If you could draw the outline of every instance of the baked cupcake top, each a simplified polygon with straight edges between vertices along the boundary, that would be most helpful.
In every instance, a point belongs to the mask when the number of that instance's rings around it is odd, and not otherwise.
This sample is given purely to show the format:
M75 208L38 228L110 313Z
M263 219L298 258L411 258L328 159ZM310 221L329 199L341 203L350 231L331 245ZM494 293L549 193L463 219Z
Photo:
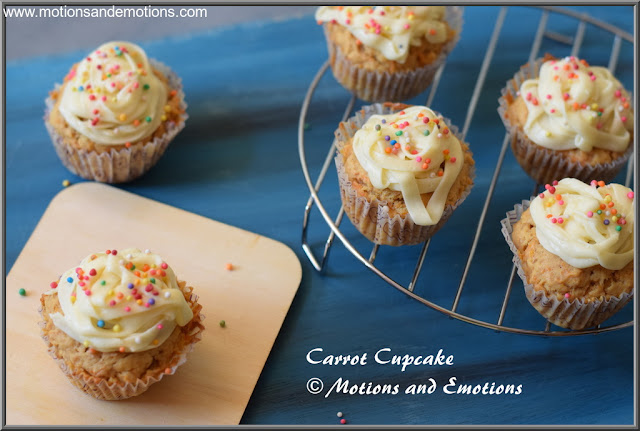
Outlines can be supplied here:
M193 313L178 286L174 272L159 256L148 251L142 252L137 249L127 249L120 252L108 250L104 253L93 254L82 260L77 268L73 268L64 273L48 294L57 293L62 312L49 315L56 326L76 341L102 352L136 352L152 349L163 343L178 325L183 326L193 318Z
M453 134L440 116L424 106L412 106L396 113L385 115L373 115L366 122L353 136L352 144L354 153L358 161L367 173L372 185L379 189L387 188L401 192L408 211L415 223L419 225L435 225L441 219L448 194L462 167L464 156L460 141ZM433 193L426 207L420 194Z
M444 21L445 13L445 6L321 6L316 12L315 16L318 23L329 22L336 23L345 27L360 41L365 45L377 50L383 54L385 58L401 63L405 63L411 45L419 46L424 38L429 42L434 44L443 43L448 39L448 27Z
M139 46L128 42L106 42L73 67L65 79L66 83L61 98L59 109L66 122L75 130L97 143L104 145L119 145L140 140L150 135L158 128L168 96L168 88L154 73L145 53Z
M557 60L550 60L543 63L540 69L538 78L524 81L520 88L520 93L524 100L528 110L524 131L531 140L541 146L555 150L568 150L577 148L583 151L590 151L595 147L617 152L624 152L631 142L631 133L634 127L630 96L617 79L605 67L589 66L587 62L572 56Z
M620 270L633 260L634 212L634 193L629 188L614 183L607 185L603 182L593 181L588 185L576 179L566 178L551 185L545 185L546 191L534 198L530 205L530 212L536 227L536 235L540 243L546 250L560 258L573 267L582 268L598 265L611 270Z

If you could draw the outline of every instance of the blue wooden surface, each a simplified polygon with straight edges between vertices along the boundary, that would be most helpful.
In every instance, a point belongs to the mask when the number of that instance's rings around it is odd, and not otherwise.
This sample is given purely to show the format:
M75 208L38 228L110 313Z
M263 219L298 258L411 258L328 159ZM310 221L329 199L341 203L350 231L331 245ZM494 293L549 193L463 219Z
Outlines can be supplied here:
M190 117L187 126L152 171L123 189L282 241L296 251L303 265L303 281L243 417L243 424L337 424L336 412L342 411L350 424L633 424L633 329L594 336L547 338L498 333L448 318L402 295L363 267L338 242L333 246L326 271L318 275L307 261L300 246L302 216L308 193L300 168L297 149L297 123L301 103L311 79L326 58L324 37L311 16L282 22L253 23L144 44L149 56L169 64L183 79ZM71 52L8 63L6 73L6 267L8 272L63 179L80 182L58 161L41 120L46 93L85 52ZM432 241L416 292L445 307L451 306L505 131L496 112L499 89L527 58L541 11L524 7L511 7L467 138L477 161L477 178L473 193ZM479 319L496 320L511 266L511 255L500 233L499 221L514 203L528 196L533 185L508 152L458 311ZM449 60L433 105L461 127L499 7L466 7L462 37ZM316 176L349 96L328 73L322 80L310 107L306 146L312 177ZM305 385L312 376L323 379L326 389L340 377L353 383L398 384L402 387L435 379L439 389L431 395L311 395ZM385 346L402 355L454 354L454 367L409 367L404 373L396 366L374 364L372 354ZM405 284L409 281L420 247L381 248L377 264ZM453 375L464 384L522 384L521 395L445 395L441 388ZM543 330L544 321L527 303L517 279L504 324ZM594 64L607 64L613 38L589 25L580 55ZM369 353L367 366L325 366L306 363L306 353L317 346L334 355ZM633 32L632 7L583 7L578 9ZM625 41L616 74L627 88L632 88L633 48ZM333 215L340 205L333 166L319 195ZM319 251L328 231L315 211L311 221L310 239ZM574 35L577 22L553 15L547 27L555 31ZM368 254L370 246L346 220L343 231L359 250ZM546 39L540 51L567 56L571 49ZM613 322L632 319L630 305Z

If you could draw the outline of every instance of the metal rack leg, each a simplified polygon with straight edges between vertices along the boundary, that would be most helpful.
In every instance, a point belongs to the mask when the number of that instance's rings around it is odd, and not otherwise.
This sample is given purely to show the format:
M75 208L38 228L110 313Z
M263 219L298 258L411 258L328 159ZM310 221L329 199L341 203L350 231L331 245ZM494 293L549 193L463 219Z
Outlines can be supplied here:
M325 246L323 252L322 259L320 263L320 269L324 268L325 263L327 259L329 252L335 238L335 235L333 231L331 231L325 243ZM342 205L334 221L335 227L339 227L343 218L344 214L344 208Z
M501 309L497 324L502 325L506 311L507 306L510 296L513 285L514 279L516 272L516 266L517 265L513 264L507 288Z
M425 258L428 249L431 241L430 237L423 246L416 265L412 278L407 288L410 292L414 291L416 283L421 271Z
M326 261L327 256L335 235L332 230L325 244L322 260L320 261L316 258L307 240L307 235L310 212L314 202L313 196L310 196L306 205L303 219L302 242L303 250L310 260L312 264L317 271L321 271ZM314 186L316 192L318 191L325 177L329 167L333 159L336 145L332 144L325 159L317 180ZM356 96L352 95L343 115L341 121L345 121L349 116L355 103ZM343 208L341 207L340 212L336 220L337 224L342 218ZM316 85L322 75L318 74L312 85ZM320 71L323 73L326 67ZM304 100L308 103L310 101Z
M375 260L377 256L377 253L379 248L379 244L374 244L368 260L372 264Z

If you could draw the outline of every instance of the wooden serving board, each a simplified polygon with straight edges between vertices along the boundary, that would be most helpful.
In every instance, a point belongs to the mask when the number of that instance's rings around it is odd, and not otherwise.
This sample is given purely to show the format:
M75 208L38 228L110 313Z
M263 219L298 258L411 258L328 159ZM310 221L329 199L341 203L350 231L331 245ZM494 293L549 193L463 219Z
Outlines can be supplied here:
M6 425L199 425L238 424L285 317L301 280L301 265L293 251L282 243L102 184L86 182L64 189L52 201L6 279ZM38 327L40 296L59 275L93 252L131 247L148 248L164 257L180 278L193 286L206 317L202 339L174 375L166 376L140 396L120 401L100 401L76 389L67 379L47 352ZM28 290L25 298L18 294L19 288ZM231 272L225 268L227 261L235 266ZM226 320L226 328L219 327L220 320Z

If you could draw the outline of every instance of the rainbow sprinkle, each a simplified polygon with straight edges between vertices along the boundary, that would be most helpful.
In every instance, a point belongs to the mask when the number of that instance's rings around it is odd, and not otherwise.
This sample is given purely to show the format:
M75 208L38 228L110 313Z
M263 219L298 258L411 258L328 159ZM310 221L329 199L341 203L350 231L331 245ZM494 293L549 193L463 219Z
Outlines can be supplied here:
M624 216L618 212L611 196L608 192L603 198L596 211L589 210L585 212L586 217L590 219L594 218L594 216L598 216L604 226L614 225L617 232L621 231L623 227L627 222ZM565 203L561 195L556 193L555 185L559 183L555 181L551 184L545 184L546 192L539 193L539 198L542 199L545 207L550 208L556 205L562 207ZM561 225L568 220L562 217L555 217L551 214L547 214L546 216L552 224L557 224ZM601 188L606 186L605 182L592 180L590 184L592 187ZM634 199L634 192L632 191L627 194L628 199Z
M135 277L134 281L126 284L127 294L115 291L118 285L103 279L90 279L98 274L94 267L87 273L80 267L75 268L75 276L70 276L65 279L69 283L77 282L77 287L71 294L71 305L75 304L77 300L77 290L82 290L87 297L92 295L92 288L96 290L108 289L106 296L110 298L106 303L110 307L122 307L122 310L128 313L132 311L151 307L156 304L155 296L159 296L161 292L155 287L159 279L168 285L167 272L169 265L164 261L158 266L145 264L138 270L130 259L132 255L128 255L124 258L119 260L119 264L127 270ZM97 328L120 333L122 329L119 324L108 320L98 319L95 324ZM118 256L118 251L114 249L105 250L105 255ZM56 289L61 280L50 282L49 288ZM166 298L171 298L171 292L167 291L162 295ZM159 324L155 327L159 330L163 329L163 325ZM94 260L98 255L92 255L88 261ZM122 347L118 350L123 353L126 349ZM89 342L85 340L85 347L89 347Z

